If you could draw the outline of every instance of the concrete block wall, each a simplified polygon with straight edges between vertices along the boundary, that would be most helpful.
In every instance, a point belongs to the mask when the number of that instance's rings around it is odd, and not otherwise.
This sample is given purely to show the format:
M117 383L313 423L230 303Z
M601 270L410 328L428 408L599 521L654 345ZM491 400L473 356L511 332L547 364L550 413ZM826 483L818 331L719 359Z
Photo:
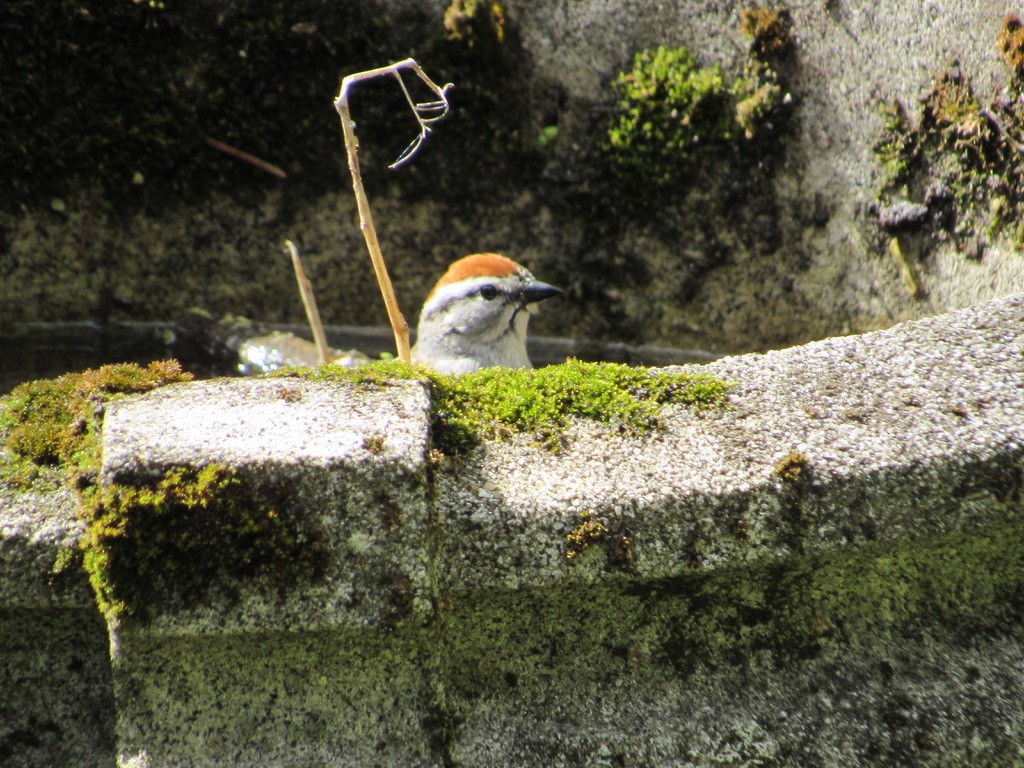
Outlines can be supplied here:
M0 494L0 761L5 765L241 766L944 765L1014 765L1024 757L1024 538L1024 294L886 331L728 359L698 369L734 382L725 410L667 409L663 431L641 438L624 438L587 422L572 423L562 452L552 454L521 435L439 463L430 451L429 392L417 382L373 390L305 380L231 380L174 385L111 405L104 419L102 483L138 484L172 466L230 465L255 490L274 488L280 513L317 522L326 559L317 577L283 584L271 573L215 585L199 603L169 603L150 618L103 621L81 571L60 566L82 533L73 496L56 481ZM573 558L567 536L589 532Z

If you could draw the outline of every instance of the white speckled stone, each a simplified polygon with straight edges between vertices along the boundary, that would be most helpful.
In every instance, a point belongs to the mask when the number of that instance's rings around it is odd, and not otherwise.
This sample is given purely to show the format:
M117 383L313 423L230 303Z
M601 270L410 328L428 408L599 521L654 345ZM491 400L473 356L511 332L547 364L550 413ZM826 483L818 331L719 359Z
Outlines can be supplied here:
M623 439L592 423L576 422L567 449L557 455L535 448L528 439L488 444L455 472L439 475L438 509L449 530L451 584L458 587L521 586L577 576L581 570L566 562L564 534L588 514L631 535L634 572L654 577L758 557L832 548L871 541L909 539L992 523L1002 517L998 500L1006 495L1024 459L1024 296L1015 296L951 314L856 337L841 337L765 354L727 358L707 366L676 369L717 375L733 383L726 409L701 411L678 407L666 414L664 431L641 438ZM776 475L775 465L795 450L807 460L799 483L788 483Z
M286 378L217 380L167 386L147 394L110 403L104 421L101 483L142 484L174 467L201 467L215 462L231 468L259 496L286 500L282 513L314 522L330 553L326 574L311 584L301 583L282 594L279 584L249 583L229 586L230 597L215 590L208 604L184 608L159 617L152 625L168 632L221 632L230 627L258 630L287 627L305 630L341 626L362 626L390 620L396 602L422 609L428 596L426 551L420 546L428 523L426 465L429 403L424 386L416 381L383 387L356 387L343 384ZM402 523L394 526L384 518L389 515Z

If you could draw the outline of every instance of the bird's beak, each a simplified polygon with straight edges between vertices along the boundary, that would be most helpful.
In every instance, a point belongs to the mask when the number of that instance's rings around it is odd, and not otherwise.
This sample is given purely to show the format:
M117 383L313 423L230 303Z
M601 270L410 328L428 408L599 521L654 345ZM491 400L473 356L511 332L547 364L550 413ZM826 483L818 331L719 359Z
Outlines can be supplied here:
M524 304L533 304L563 294L563 290L548 284L540 282L533 282L523 289L522 296Z

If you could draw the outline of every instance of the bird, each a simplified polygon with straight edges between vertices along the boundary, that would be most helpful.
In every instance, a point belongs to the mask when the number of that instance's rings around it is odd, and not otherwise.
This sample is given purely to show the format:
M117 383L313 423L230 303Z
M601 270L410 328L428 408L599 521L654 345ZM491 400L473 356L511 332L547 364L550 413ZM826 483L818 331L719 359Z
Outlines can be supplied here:
M533 368L526 349L527 328L530 315L536 311L539 302L561 295L561 289L537 280L528 270L511 259L495 253L477 253L455 260L428 293L419 317L416 342L411 352L412 362L445 374L463 374L490 367Z

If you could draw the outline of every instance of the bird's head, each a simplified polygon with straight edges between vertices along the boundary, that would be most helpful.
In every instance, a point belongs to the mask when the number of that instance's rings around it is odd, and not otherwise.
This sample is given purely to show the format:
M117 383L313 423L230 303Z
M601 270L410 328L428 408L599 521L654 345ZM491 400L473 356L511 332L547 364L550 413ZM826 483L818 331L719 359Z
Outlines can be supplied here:
M412 360L445 373L462 373L493 366L532 367L525 346L529 316L535 310L538 302L561 294L562 290L536 280L528 270L510 259L492 252L464 257L454 262L436 284L428 296L421 311Z

